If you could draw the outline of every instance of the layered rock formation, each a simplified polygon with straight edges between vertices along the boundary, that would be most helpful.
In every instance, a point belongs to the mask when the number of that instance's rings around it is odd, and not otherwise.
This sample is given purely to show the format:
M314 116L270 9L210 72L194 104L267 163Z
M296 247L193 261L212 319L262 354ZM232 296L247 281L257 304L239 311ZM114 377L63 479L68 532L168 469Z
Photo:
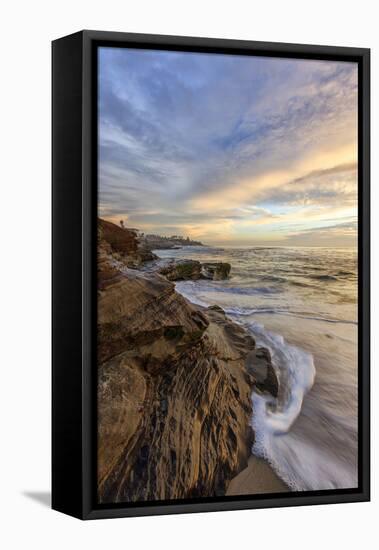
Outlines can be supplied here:
M270 389L272 369L268 355L256 348L254 339L239 326L231 322L217 305L206 309L191 304L175 291L175 285L158 273L150 273L128 268L128 257L124 265L114 260L114 244L107 240L107 233L102 231L99 243L98 347L98 496L100 502L124 502L146 500L159 500L224 495L231 479L247 465L253 439L250 423L251 411L251 392L258 376L262 390Z
M166 277L169 281L192 280L206 279L215 280L220 280L227 279L230 273L231 267L229 263L216 262L212 263L201 263L196 260L172 260L161 267L158 267L157 271Z
M141 266L144 262L157 259L157 256L153 253L144 240L139 238L135 230L119 226L99 218L98 223L98 243L103 252L105 247L108 252L112 254L113 258L121 260L126 266L134 268Z
M201 265L199 261L193 260L180 260L176 261L171 261L167 264L161 267L158 267L158 273L165 276L169 281L192 280L197 280L201 278Z
M217 280L223 280L228 278L231 270L231 265L228 263L216 262L211 263L206 263L202 264L202 268L201 271L203 278Z

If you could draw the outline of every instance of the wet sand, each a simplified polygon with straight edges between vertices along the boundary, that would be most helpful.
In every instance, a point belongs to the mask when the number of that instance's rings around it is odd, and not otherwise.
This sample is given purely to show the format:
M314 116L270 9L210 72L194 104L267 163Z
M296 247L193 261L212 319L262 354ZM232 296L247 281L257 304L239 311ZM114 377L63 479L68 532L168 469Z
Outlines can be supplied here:
M269 465L263 460L253 456L251 456L248 462L248 466L235 477L230 483L226 493L227 496L236 495L262 494L267 493L289 492L290 490L284 482L280 479Z

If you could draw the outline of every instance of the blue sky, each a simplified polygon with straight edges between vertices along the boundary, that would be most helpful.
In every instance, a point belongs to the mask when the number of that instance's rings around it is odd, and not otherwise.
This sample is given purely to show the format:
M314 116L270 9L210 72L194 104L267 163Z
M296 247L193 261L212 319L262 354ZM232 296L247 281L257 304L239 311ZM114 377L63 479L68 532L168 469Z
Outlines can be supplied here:
M99 215L117 223L123 218L126 225L151 233L188 235L209 244L238 246L267 244L310 246L356 246L357 196L357 67L352 63L125 49L121 48L100 48L99 55Z

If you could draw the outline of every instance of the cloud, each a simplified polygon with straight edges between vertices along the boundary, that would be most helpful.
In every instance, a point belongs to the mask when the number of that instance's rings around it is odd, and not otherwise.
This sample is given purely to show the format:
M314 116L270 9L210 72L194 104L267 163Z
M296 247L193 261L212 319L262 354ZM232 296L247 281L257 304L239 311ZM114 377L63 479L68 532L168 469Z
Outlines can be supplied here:
M169 231L175 228L211 237L223 231L227 237L245 239L248 226L266 225L275 231L293 216L293 223L312 207L326 217L328 210L338 206L339 216L356 207L357 115L357 68L355 64L319 61L201 54L109 48L100 48L99 61L99 202L101 215L114 220L124 216L134 225L157 232Z
M287 242L291 245L312 246L316 241L319 246L332 246L336 247L343 246L357 246L357 220L351 220L353 221L321 227L311 227L299 232L290 233L286 235Z
M331 206L337 204L351 205L355 205L357 201L357 163L353 162L322 170L317 170L288 182L284 184L278 189L269 189L261 195L260 199L269 202L279 204L302 205L326 205Z

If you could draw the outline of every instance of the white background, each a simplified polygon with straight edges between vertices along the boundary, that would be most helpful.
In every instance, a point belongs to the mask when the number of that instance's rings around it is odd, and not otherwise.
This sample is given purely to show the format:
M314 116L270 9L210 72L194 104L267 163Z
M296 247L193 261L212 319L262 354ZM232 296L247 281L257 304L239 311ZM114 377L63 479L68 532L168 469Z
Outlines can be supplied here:
M379 508L377 499L378 457L375 432L379 398L373 399L373 502L327 506L81 522L53 511L45 504L50 483L50 133L50 41L83 28L151 33L368 47L372 48L372 96L374 103L378 93L378 38L376 4L373 0L350 1L264 0L257 1L163 0L140 1L94 0L33 0L1 3L0 108L1 153L0 174L1 272L0 301L1 322L0 469L0 540L3 548L81 548L192 549L301 548L370 548L377 544ZM375 102L372 117L373 244L378 230L376 177L377 173L378 125ZM373 255L373 282L377 274L378 257ZM373 336L378 325L378 311L374 309ZM374 306L377 305L377 290L373 289ZM374 392L376 378L373 363Z

